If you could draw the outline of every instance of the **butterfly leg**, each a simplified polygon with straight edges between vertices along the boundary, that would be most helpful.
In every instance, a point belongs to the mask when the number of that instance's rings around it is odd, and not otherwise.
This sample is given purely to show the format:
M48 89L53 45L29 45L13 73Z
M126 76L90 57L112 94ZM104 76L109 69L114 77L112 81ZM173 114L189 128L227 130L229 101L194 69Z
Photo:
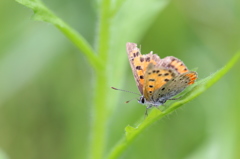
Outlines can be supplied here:
M155 106L155 109L156 107L159 111L160 110L159 106Z
M148 115L148 108L146 108L145 115L145 119Z
M148 109L149 109L153 106L151 105L150 105L146 107L145 116L146 118L148 115Z

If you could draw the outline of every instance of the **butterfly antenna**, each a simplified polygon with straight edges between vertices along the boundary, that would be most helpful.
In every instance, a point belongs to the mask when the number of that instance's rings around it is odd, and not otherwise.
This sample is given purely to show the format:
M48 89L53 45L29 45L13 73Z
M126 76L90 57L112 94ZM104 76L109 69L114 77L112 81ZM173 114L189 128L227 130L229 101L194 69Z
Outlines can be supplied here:
M125 90L114 88L116 87L111 87L112 89L121 91L130 93L140 95L138 96L142 96L140 94L133 92ZM129 101L131 101L130 99ZM127 103L128 103L128 102L127 101Z
M138 98L135 98L131 99L125 102L128 103L133 100L135 99L138 100Z

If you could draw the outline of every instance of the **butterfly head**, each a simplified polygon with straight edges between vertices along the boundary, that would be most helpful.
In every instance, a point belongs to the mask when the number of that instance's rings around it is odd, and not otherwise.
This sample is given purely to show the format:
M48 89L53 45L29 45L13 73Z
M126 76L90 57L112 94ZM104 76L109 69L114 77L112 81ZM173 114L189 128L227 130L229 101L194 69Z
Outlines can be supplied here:
M143 96L142 95L138 101L138 103L142 104L147 106L147 108L151 108L152 106L156 107L164 104L167 100L166 98L159 98L159 100L157 101L147 101L145 97Z
M139 103L145 105L146 100L142 95L138 101Z

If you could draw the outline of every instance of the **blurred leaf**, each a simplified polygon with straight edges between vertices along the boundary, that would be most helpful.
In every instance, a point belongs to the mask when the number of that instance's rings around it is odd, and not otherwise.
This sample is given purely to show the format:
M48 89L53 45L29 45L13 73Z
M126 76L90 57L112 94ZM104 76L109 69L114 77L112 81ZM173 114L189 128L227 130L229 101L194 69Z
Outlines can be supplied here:
M179 101L175 102L168 102L171 104L165 104L170 106L167 109L163 111L159 111L158 109L153 109L147 118L140 124L135 128L128 126L125 128L126 132L126 136L117 144L111 153L110 152L109 158L114 159L121 155L121 154L133 141L140 133L142 133L145 129L156 121L169 114L179 107L195 98L206 90L224 76L234 65L238 60L240 56L240 52L238 52L228 63L227 65L215 73L206 78L199 81L195 84L187 89L185 95Z
M58 33L51 30L41 30L39 26L32 29L29 29L28 34L24 34L22 37L17 39L15 43L14 47L9 48L9 50L5 51L5 55L1 57L0 62L0 72L1 76L0 81L0 105L4 102L34 79L34 77L51 63L53 59L54 59L63 52L64 48L63 46L64 42L61 38L55 39L58 35ZM40 42L42 47L38 47ZM51 43L52 40L55 43Z
M7 157L7 156L0 148L0 159L8 159L10 157Z
M36 20L43 21L50 23L54 25L63 32L63 34L69 38L78 48L80 50L84 53L91 64L95 69L101 69L102 67L102 65L99 58L98 58L89 44L82 35L77 32L63 21L59 18L53 13L39 0L15 0L18 2L23 5L30 8L34 11L34 16L32 17Z

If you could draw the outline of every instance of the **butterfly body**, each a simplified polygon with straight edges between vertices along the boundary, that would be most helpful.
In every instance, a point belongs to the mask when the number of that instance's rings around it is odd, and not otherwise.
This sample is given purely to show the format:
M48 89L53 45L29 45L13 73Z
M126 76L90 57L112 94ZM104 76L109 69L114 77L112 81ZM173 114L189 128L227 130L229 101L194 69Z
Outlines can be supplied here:
M151 53L144 55L142 55L139 48L137 48L137 44L133 43L127 43L126 45L129 62L138 88L142 95L138 101L139 103L147 106L147 109L152 107L156 107L164 104L167 100L171 100L173 96L174 96L181 92L188 86L194 83L197 78L197 73L193 71L189 71L182 61L173 56L169 56L162 59L156 54Z

